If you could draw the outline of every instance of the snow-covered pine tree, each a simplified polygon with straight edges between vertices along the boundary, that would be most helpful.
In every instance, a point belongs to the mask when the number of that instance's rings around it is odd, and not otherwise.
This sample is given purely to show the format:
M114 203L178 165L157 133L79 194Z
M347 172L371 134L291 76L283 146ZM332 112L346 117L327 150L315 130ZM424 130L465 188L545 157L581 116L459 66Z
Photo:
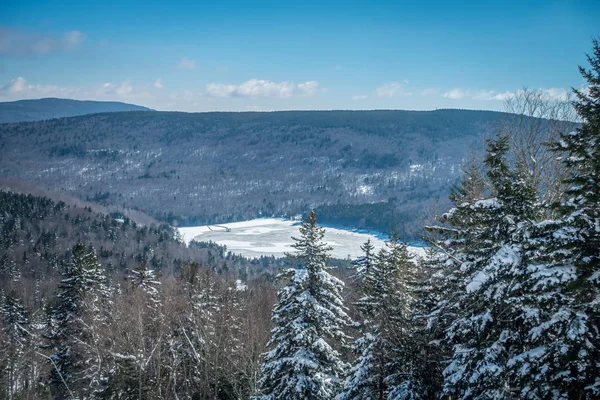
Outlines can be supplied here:
M342 391L338 397L339 400L363 400L389 398L406 398L403 394L414 390L410 382L415 382L411 363L412 341L412 318L414 295L415 266L408 254L406 246L400 242L397 235L392 235L385 248L378 253L364 275L363 284L363 295L356 304L361 316L360 332L361 336L355 341L353 349L358 355L346 380Z
M426 351L432 353L428 356L426 369L432 376L427 385L428 393L438 397L443 385L442 371L444 370L447 360L452 358L453 351L451 343L447 340L446 331L462 312L462 307L465 301L464 281L473 274L473 262L477 257L473 250L480 246L481 233L485 230L485 221L481 216L483 209L472 207L476 202L483 200L487 192L484 173L475 157L471 157L469 161L463 166L461 180L451 189L449 198L455 207L438 218L440 225L424 226L428 236L424 239L430 243L428 254L421 262L424 279L419 291L418 326L421 335L426 338Z
M482 234L486 229L486 221L491 218L490 213L483 207L474 207L476 203L484 199L487 193L484 174L473 157L464 167L462 177L458 184L453 187L450 193L449 198L454 207L438 219L442 225L424 227L429 235L427 239L435 253L430 254L428 267L432 292L436 292L437 304L431 305L431 309L428 315L428 325L439 332L445 329L461 309L461 300L465 293L462 283L464 279L473 273L474 260L478 257L476 249L482 247L484 238Z
M129 279L133 287L141 290L146 294L148 302L148 306L153 309L159 307L161 303L160 294L158 288L161 284L156 275L156 272L145 264L140 264L139 266L131 270L127 278Z
M423 338L418 336L415 318L419 293L419 285L423 277L419 269L419 265L408 252L406 244L402 243L397 234L392 234L387 245L387 255L386 260L391 277L393 291L388 295L382 296L383 309L388 311L382 314L381 334L389 339L390 346L389 351L390 362L386 363L389 371L384 381L390 386L388 400L414 400L426 398L424 382L427 377L422 376L423 366L420 359L420 353L422 349L421 342Z
M494 197L460 204L448 214L447 221L455 221L459 212L468 218L466 228L464 219L458 224L459 229L449 230L461 249L455 256L460 266L457 275L460 279L456 294L452 294L456 302L455 309L460 313L447 330L447 336L454 349L453 359L444 372L444 394L461 398L510 399L519 389L507 366L509 359L523 351L522 335L527 322L522 311L522 283L526 278L526 261L524 244L527 228L532 224L536 211L536 194L530 183L509 167L506 157L508 150L508 138L501 135L489 141L485 163L487 175Z
M526 286L533 288L531 292L534 297L527 304L538 321L538 325L531 329L528 339L531 343L531 349L515 358L514 363L525 386L528 399L560 399L564 398L583 399L600 399L600 46L598 40L593 40L593 54L587 56L592 69L579 68L589 85L585 90L575 90L576 100L573 104L582 121L581 126L573 132L562 134L559 141L551 147L560 155L567 171L565 196L556 206L559 216L556 220L542 222L536 226L536 233L532 238L533 246L538 248L533 257L532 274Z
M288 400L299 399L333 399L341 386L343 377L347 366L341 359L340 354L334 347L345 342L346 336L343 329L350 321L343 304L342 293L344 283L327 272L327 260L330 247L323 243L324 229L317 226L316 215L312 211L300 227L300 238L294 238L295 256L300 262L297 268L284 270L278 277L289 281L278 293L278 301L274 307L272 320L275 326L272 331L272 337L268 344L272 349L264 354L257 399L283 399Z
M14 399L19 397L19 391L26 388L26 384L33 384L27 381L29 374L29 366L25 356L28 349L31 343L32 335L28 314L21 300L15 291L11 290L6 295L2 295L0 299L0 316L2 319L0 326L2 327L0 345L0 358L3 360L0 366L0 377L2 377L2 383L0 386L0 398Z
M565 229L574 233L574 240L570 248L577 272L574 290L577 309L585 313L585 335L589 341L580 340L582 345L578 350L577 355L571 354L571 362L577 366L571 368L571 378L578 383L582 394L589 398L600 398L600 42L594 39L592 54L587 56L591 69L580 68L581 73L588 83L587 90L575 90L576 99L574 106L583 123L579 128L570 134L562 136L558 145L561 151L566 154L564 161L570 173L566 181L569 186L567 190L567 199L562 202L560 212L564 217Z
M63 278L59 286L58 303L51 311L51 315L53 328L48 337L54 352L50 357L52 365L50 380L54 395L67 398L69 391L74 391L79 388L84 392L99 389L95 386L100 381L91 382L98 373L96 361L89 358L88 352L93 343L87 343L93 339L90 325L91 321L84 321L83 316L90 304L101 301L109 296L104 275L93 249L88 249L84 243L78 243L73 247L71 258L63 273ZM93 302L86 304L86 300Z
M374 251L374 247L370 239L361 246L361 250L363 251L364 255L359 257L353 261L352 265L355 271L354 277L360 282L364 282L365 276L370 273L370 269L374 261L376 255Z
M382 295L389 295L393 293L394 289L392 280L393 276L388 272L387 254L383 248L375 257L370 256L369 267L364 269L359 276L361 282L362 296L355 302L360 315L359 327L361 336L353 343L352 350L357 356L345 380L343 389L336 399L340 400L361 399L367 400L380 398L387 394L387 385L385 381L387 375L387 360L383 356L387 351L385 340L379 329L382 321L381 317L383 300ZM364 246L365 255L362 259L367 259L367 253L372 251L371 246Z

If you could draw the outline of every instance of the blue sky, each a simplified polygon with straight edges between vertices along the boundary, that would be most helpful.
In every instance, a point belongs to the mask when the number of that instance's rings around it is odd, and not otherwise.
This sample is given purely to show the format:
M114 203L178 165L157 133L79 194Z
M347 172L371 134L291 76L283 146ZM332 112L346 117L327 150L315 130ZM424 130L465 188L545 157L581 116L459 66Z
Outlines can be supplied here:
M276 1L163 2L145 1L115 2L4 0L0 8L0 101L46 97L125 101L164 110L204 111L215 110L340 109L414 109L461 108L502 110L504 101L522 87L544 90L550 97L563 98L570 88L584 85L576 66L586 62L584 53L591 50L591 38L600 35L600 1L447 1L395 2L309 1L296 2Z

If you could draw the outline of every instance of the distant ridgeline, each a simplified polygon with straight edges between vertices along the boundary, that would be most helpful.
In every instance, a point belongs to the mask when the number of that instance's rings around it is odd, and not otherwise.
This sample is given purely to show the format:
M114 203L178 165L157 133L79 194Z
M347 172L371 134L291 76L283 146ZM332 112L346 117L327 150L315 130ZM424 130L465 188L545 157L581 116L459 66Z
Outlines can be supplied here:
M99 113L133 111L151 111L151 109L145 107L119 102L82 101L66 99L52 98L45 98L36 100L22 100L11 102L0 102L0 123L10 123L28 121L34 121Z
M484 111L439 110L426 112L406 111L341 111L238 113L118 112L33 122L0 125L0 175L23 180L109 206L120 206L140 210L159 220L182 226L245 220L261 216L290 216L316 209L320 222L387 232L397 228L406 238L419 233L423 215L437 206L445 208L448 191L460 174L461 166L469 149L481 145L483 136L491 136L510 114Z

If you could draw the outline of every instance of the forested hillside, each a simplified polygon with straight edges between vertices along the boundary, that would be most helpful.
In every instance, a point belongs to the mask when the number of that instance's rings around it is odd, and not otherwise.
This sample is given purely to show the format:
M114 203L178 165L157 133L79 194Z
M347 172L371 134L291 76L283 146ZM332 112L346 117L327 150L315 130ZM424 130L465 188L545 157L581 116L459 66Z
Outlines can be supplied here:
M445 203L449 189L459 176L461 167L471 150L480 147L485 136L491 136L514 116L510 114L481 111L439 110L428 112L396 111L340 111L249 113L181 113L147 112L102 114L38 122L0 125L0 176L19 178L49 188L63 191L101 204L136 208L160 220L181 225L212 223L248 219L260 216L289 216L315 209L322 215L321 221L386 231L397 228L406 234L416 234L420 229L420 219L426 209L437 203Z
M0 191L0 274L2 287L12 279L21 282L23 291L27 292L37 286L40 291L53 290L63 267L69 258L73 246L80 242L94 249L108 275L116 279L143 264L162 275L176 275L185 264L196 263L205 267L218 274L247 280L255 276L271 272L284 261L268 258L251 260L231 254L224 247L211 243L193 243L188 247L178 239L176 231L168 225L140 225L126 217L112 216L95 212L89 207L84 208L53 201L48 198L10 192Z

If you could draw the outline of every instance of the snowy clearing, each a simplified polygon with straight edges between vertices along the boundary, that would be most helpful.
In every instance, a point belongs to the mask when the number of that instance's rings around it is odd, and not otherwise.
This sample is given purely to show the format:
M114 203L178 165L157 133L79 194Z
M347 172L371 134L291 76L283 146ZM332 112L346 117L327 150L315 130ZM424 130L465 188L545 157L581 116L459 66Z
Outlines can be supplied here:
M263 218L246 221L217 225L177 228L186 244L193 240L202 241L212 241L221 245L226 245L228 250L236 254L240 254L246 257L253 257L268 256L283 257L285 252L293 252L291 236L299 237L299 221L271 218ZM342 259L349 258L353 259L363 254L359 247L370 238L377 251L384 245L384 241L371 234L357 232L336 228L326 228L325 241L334 249L330 252L333 257ZM420 256L425 255L425 248L410 246L411 253ZM224 228L230 228L229 232Z

